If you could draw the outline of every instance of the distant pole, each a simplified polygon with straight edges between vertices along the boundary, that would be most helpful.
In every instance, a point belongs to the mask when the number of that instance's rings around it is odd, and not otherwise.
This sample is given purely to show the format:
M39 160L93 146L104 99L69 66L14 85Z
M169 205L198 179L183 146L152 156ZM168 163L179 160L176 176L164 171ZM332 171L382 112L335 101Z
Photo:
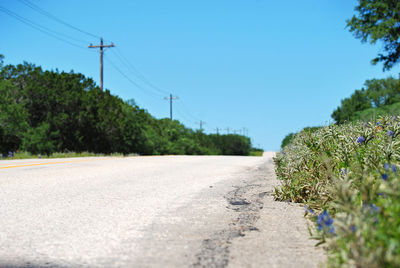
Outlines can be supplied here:
M218 127L214 130L216 130L216 134L219 135L219 128Z
M103 48L108 48L115 47L115 46L112 42L111 45L103 45L103 38L101 38L100 41L100 45L93 45L91 44L87 47L92 48L100 48L100 88L103 92L103 55L104 51Z
M200 131L203 131L203 124L205 124L207 123L201 120L196 124L199 124L200 126Z
M169 97L165 97L163 98L170 101L170 118L171 122L173 120L172 111L172 104L173 100L176 100L180 98L177 96L172 96L172 95L171 93Z
M230 133L230 128L228 126L226 129L228 136Z
M248 129L245 127L243 127L243 134L244 136L248 136Z

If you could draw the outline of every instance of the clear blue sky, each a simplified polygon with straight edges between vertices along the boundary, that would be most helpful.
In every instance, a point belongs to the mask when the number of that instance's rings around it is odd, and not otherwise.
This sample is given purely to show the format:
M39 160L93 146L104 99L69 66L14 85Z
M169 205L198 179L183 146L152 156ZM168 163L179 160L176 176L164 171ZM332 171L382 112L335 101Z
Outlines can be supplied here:
M29 0L60 19L95 35L111 41L118 47L106 50L104 87L124 99L135 99L139 106L146 109L157 118L169 117L169 106L163 94L152 88L119 61L118 52L122 53L136 69L161 90L180 97L174 104L174 117L189 127L198 128L197 122L203 119L206 132L215 132L215 128L248 129L254 145L262 147L266 150L278 150L284 136L308 126L324 125L332 121L330 115L343 98L347 97L356 89L361 88L366 79L386 77L390 75L398 77L399 67L384 73L381 65L374 66L369 63L383 47L363 44L345 29L345 21L354 14L355 0L313 0L303 1L293 0L283 1L261 0L180 0L133 0L129 1L71 0ZM88 43L99 44L99 39L78 32L44 16L16 0L3 0L0 6L36 23L79 40L67 39L81 47L76 47L39 32L0 11L0 53L5 55L5 63L17 64L26 61L40 65L45 69L73 70L99 81L99 57L95 50L87 48ZM111 63L115 65L133 81L142 87L137 87L115 70Z

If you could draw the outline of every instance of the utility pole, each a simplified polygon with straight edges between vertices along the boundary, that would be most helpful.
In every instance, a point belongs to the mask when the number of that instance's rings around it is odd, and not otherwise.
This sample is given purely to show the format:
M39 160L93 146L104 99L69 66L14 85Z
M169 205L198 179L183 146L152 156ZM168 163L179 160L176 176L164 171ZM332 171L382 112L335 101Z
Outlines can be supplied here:
M216 130L216 134L219 135L219 128L218 127L214 130Z
M248 136L248 129L245 127L243 127L243 134L244 136Z
M93 45L91 44L87 47L92 48L100 48L100 88L102 92L103 90L103 52L104 54L103 48L108 48L115 47L115 46L112 42L111 45L103 45L103 38L101 38L100 41L100 45Z
M171 122L173 120L172 113L172 104L173 100L176 100L180 98L177 96L172 96L172 95L171 93L169 97L165 97L163 98L170 101L170 118Z
M196 123L200 125L200 131L204 130L203 129L203 124L205 124L207 123L201 120L199 121L201 122Z
M226 129L227 131L228 136L230 133L230 128L228 126Z

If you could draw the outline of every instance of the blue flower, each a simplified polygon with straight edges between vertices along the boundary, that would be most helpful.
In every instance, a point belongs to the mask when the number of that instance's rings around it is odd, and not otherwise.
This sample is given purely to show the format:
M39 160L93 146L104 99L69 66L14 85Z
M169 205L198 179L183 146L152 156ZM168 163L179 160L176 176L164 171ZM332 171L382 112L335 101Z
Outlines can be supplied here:
M353 233L356 232L356 227L357 226L353 225L349 227L351 228L350 229Z
M394 165L393 164L391 168L394 173L398 172L397 171L397 167Z
M379 120L376 124L378 126L381 124Z
M334 229L332 225L333 223L333 219L325 209L323 212L323 213L320 214L317 219L318 230L322 230L328 228L328 229L330 233L334 233Z
M375 212L379 212L379 207L374 204L371 204L371 209Z
M386 181L388 177L388 175L384 173L383 175L382 173L382 179Z
M387 133L387 135L393 137L394 136L394 132L392 130L388 130Z
M340 171L341 175L345 175L347 173L347 169L345 168L341 168Z
M309 213L314 215L315 214L312 208L310 208L306 205L304 205L304 210L306 214Z
M387 170L389 170L390 165L388 164L390 163L385 163L384 165L384 169Z
M361 144L364 142L365 142L365 138L363 136L359 136L357 139L357 142Z

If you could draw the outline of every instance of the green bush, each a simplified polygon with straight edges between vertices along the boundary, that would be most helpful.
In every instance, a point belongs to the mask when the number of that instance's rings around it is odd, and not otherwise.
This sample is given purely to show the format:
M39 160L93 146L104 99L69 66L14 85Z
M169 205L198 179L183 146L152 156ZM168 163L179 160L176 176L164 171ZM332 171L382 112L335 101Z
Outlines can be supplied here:
M280 200L289 200L306 204L306 211L316 222L315 236L321 243L326 242L329 254L329 267L400 267L400 175L398 171L400 162L400 117L386 117L367 123L351 123L340 125L332 125L313 132L305 131L298 133L291 143L275 156L276 174L283 184L275 189L275 199Z
M105 154L109 155L114 153L150 155L177 154L202 154L249 155L251 148L250 138L238 135L210 135L187 128L177 120L163 119L156 119L146 111L138 107L133 100L124 101L120 98L111 94L109 90L100 91L92 79L86 78L83 74L71 72L45 71L40 67L28 63L2 66L2 58L0 54L0 153L7 156L17 151L25 151L33 154L50 155L56 152L90 152L96 154Z

